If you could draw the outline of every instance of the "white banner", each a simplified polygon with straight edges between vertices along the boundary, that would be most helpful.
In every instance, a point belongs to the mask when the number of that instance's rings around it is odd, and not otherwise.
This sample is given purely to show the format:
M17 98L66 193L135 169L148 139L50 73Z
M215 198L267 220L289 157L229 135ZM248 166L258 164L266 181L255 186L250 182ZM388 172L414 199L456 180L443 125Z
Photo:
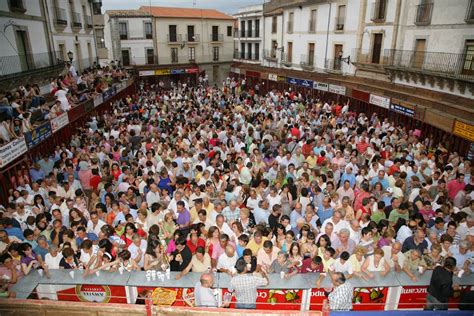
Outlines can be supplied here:
M346 88L344 86L334 85L330 84L329 87L329 92L336 93L336 94L345 95L346 93Z
M103 98L102 94L98 94L94 99L94 107L96 107L102 104L103 102Z
M139 76L153 76L154 74L154 70L150 70L146 71L139 71Z
M329 85L327 83L315 82L313 84L313 89L315 89L323 91L328 91L329 89Z
M54 133L59 130L63 127L67 125L69 122L67 113L64 113L59 116L51 120L51 124L52 132Z
M270 74L272 73L268 74L268 80L274 81L278 81L278 75L274 74Z
M0 148L0 168L2 168L6 166L11 162L22 155L23 154L27 152L27 146L24 137L23 137L16 139L5 145L1 147Z
M234 72L238 74L240 74L240 68L234 68Z
M370 94L370 96L369 103L388 109L390 108L390 98L383 97L381 96Z

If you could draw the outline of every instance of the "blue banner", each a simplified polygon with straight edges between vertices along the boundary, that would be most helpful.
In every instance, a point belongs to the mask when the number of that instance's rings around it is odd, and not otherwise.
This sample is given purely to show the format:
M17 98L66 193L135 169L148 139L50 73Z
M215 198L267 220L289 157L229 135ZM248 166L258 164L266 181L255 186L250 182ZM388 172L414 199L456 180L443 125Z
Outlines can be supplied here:
M48 138L52 135L52 130L50 122L47 122L35 128L31 131L24 134L26 143L27 143L28 148L31 148Z
M185 73L185 69L172 69L171 72L171 74L183 74Z
M415 115L415 110L411 109L401 105L395 104L392 103L390 106L390 110L399 113L412 117Z
M109 89L102 93L103 99L104 102L112 97L116 94L116 86L113 86L109 88Z
M303 79L298 81L300 81L300 83L299 84L304 87L309 88L313 88L313 81L309 80L305 80Z
M298 85L299 81L298 79L287 77L287 83L291 84Z

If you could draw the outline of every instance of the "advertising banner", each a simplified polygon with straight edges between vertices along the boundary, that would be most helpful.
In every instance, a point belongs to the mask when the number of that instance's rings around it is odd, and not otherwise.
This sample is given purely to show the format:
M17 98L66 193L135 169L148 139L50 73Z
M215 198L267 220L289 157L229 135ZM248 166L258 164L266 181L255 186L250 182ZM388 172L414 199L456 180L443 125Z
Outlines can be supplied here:
M98 94L94 99L94 107L96 107L102 104L103 102L103 98L102 94Z
M185 70L183 69L172 69L171 72L171 74L184 74L185 72Z
M300 79L300 85L307 88L312 88L313 86L313 81L309 80L302 79L301 81Z
M144 71L139 71L139 76L153 76L155 73L155 71L151 70L146 70Z
M270 74L272 73L268 74L268 80L274 81L278 81L278 75L274 74Z
M126 291L124 286L115 286L93 285L87 285L68 285L68 288L64 289L58 288L56 292L57 296L57 300L62 301L89 302L106 303L127 303L127 296Z
M66 113L64 113L59 116L51 120L51 124L52 132L54 133L59 130L65 126L69 123L68 114Z
M404 106L403 105L391 103L390 106L390 110L391 110L398 113L403 114L407 116L413 117L415 114L415 110Z
M300 289L296 290L286 290L264 289L258 289L257 293L256 310L271 310L275 309L282 310L301 310L302 306L305 306L302 303L303 290ZM235 304L236 300L235 297L232 297L232 302L230 306L231 308L235 308ZM222 292L223 297L228 293L229 293L228 289L223 289Z
M199 68L189 68L184 70L186 71L184 72L189 73L197 73L199 72Z
M390 98L388 98L372 94L370 94L369 103L388 109L390 108Z
M299 81L298 79L294 78L287 77L287 83L291 84L298 85Z
M329 91L329 85L327 83L315 82L313 84L313 88L318 90L325 91Z
M168 69L157 69L159 70L155 70L155 75L167 75L171 74L170 70Z
M47 122L37 127L32 131L28 132L24 134L25 140L28 146L28 148L31 148L38 144L52 135L52 131L50 122Z
M454 134L470 141L470 142L474 142L474 125L465 123L456 119L454 123L453 130L453 134Z
M388 287L378 287L374 288L354 288L353 297L353 310L384 310L387 299L388 293ZM329 294L325 289L315 289L311 289L310 296L310 310L322 310L323 303Z
M103 99L103 101L106 101L115 95L117 90L116 86L113 86L111 87L102 93Z
M185 306L194 307L194 288L174 288L152 287L137 287L137 300L143 300L147 295L147 294L151 293L152 301L154 305L173 306ZM136 301L131 303L137 303Z
M12 141L7 144L0 147L0 168L2 168L6 166L11 162L22 155L22 154L26 153L28 149L24 137L22 137Z
M345 95L346 91L346 88L343 86L329 84L329 92L342 95Z

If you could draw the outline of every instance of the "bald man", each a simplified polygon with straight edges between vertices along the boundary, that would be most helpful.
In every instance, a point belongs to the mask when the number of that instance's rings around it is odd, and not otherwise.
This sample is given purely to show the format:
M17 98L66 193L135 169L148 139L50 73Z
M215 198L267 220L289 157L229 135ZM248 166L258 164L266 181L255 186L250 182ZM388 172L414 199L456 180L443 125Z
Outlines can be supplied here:
M195 302L195 307L218 307L218 303L217 299L214 295L213 289L211 289L214 283L214 279L212 274L208 273L205 273L201 275L200 281L196 283L194 290Z
M217 267L216 267L219 272L228 273L226 274L232 275L235 270L235 268L234 268L238 258L235 251L234 247L231 245L227 245L225 249L225 252L219 256L217 263Z

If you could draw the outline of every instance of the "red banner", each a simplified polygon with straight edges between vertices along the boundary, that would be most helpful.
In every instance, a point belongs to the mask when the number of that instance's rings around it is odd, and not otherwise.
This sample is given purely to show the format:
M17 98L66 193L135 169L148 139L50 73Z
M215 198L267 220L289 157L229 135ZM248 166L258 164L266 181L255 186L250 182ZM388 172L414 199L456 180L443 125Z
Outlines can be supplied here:
M194 288L181 288L141 287L137 287L137 291L138 295L137 300L142 300L147 297L148 294L151 294L152 301L154 305L179 306L183 306L194 307Z
M354 288L353 305L353 310L384 310L385 305L387 298L388 288L380 287L375 288ZM322 310L323 303L329 293L326 293L324 289L311 289L310 296L310 310Z
M199 68L189 68L184 70L186 71L184 72L189 73L197 73L199 72Z
M124 286L113 286L91 285L77 285L66 289L57 291L57 299L60 301L90 302L109 303L120 303L127 304L127 298L126 291Z
M256 310L271 310L275 309L282 310L301 310L303 290L284 290L262 289L258 289L257 293ZM232 299L231 308L235 308L236 301L235 296ZM223 289L222 292L223 298L226 293L229 293L228 289Z

